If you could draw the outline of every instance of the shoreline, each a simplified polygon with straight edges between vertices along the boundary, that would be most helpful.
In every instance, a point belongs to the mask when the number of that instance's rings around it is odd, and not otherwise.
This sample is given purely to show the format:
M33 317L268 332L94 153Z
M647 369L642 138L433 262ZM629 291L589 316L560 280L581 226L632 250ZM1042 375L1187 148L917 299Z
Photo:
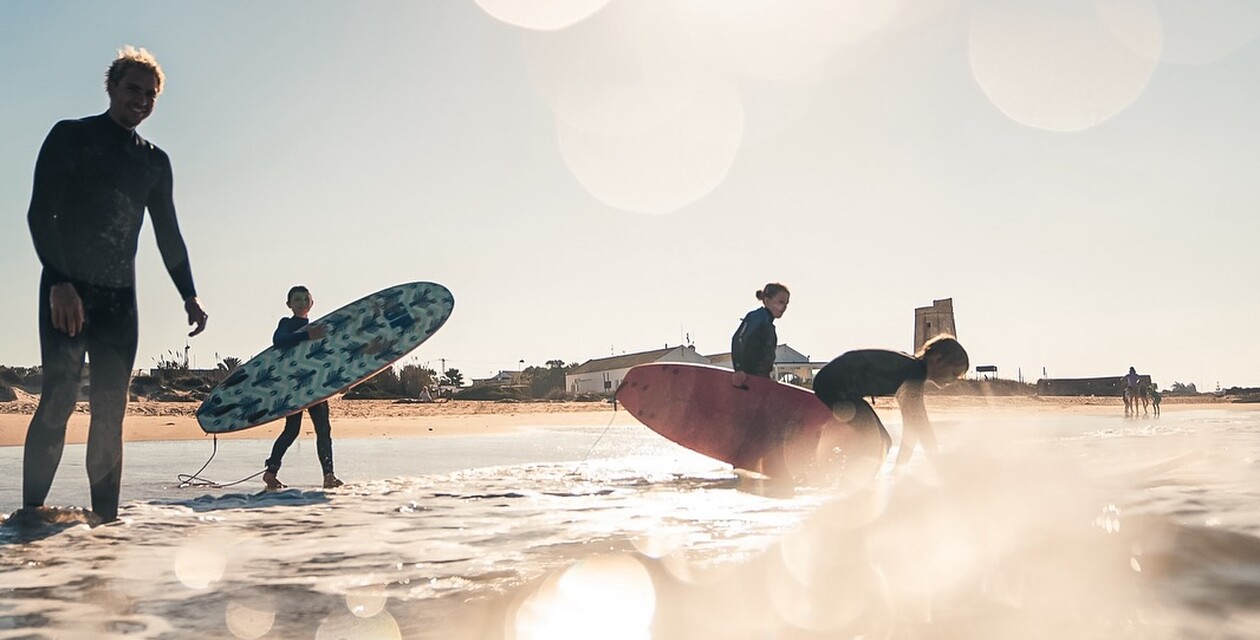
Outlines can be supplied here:
M336 398L330 400L334 438L440 437L511 433L533 427L581 427L640 424L627 412L604 402L504 402L454 401L427 403L397 403L391 400L348 400ZM969 396L927 395L926 402L930 416L953 417L981 413L1040 413L1051 412L1122 416L1123 406L1119 398L1107 397ZM124 442L193 440L210 437L196 423L195 412L200 403L132 401L124 421ZM21 446L37 401L35 397L0 403L0 446ZM1233 410L1260 410L1260 404L1231 402L1210 398L1166 398L1160 408L1173 411L1206 408L1227 408ZM85 444L90 418L86 403L80 403L67 426L66 444ZM273 440L283 428L282 420L242 431L218 435L224 439ZM900 421L894 398L878 398L874 407L884 420ZM306 416L300 436L313 435L313 426Z

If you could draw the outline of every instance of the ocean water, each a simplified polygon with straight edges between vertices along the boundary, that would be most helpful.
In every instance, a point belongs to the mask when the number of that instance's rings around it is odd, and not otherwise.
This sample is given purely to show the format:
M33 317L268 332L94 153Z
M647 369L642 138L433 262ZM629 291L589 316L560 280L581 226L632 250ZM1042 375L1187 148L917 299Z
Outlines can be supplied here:
M348 486L331 492L320 489L313 441L306 435L288 454L281 476L293 489L260 496L258 479L223 489L178 486L177 474L196 472L215 447L211 440L128 444L121 523L94 528L72 522L35 528L0 527L0 638L757 638L1252 638L1260 636L1260 411L1206 408L1166 410L1160 419L1046 413L953 415L936 421L944 452L931 460L918 456L904 469L885 468L867 488L844 494L824 488L800 489L793 495L764 495L755 482L636 426L538 427L517 434L438 438L335 440L338 469ZM261 467L269 442L221 441L203 475L223 482L248 476ZM86 500L82 446L67 449L50 503L74 504ZM0 490L0 510L11 511L20 501L20 447L0 448L0 464L14 472Z

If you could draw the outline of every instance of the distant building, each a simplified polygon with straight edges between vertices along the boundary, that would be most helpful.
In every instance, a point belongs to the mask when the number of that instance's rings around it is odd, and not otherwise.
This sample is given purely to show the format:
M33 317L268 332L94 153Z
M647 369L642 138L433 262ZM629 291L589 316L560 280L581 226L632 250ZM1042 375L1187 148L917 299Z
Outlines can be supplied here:
M709 364L709 359L697 353L693 346L687 345L649 351L588 360L566 374L565 379L566 389L573 394L593 393L610 395L615 392L627 371L635 365L657 362L686 362L702 364Z
M522 384L523 371L509 371L501 370L492 377L472 380L472 386L512 386Z
M785 344L781 344L776 346L774 368L772 374L774 379L781 381L802 384L808 384L812 382L815 370L820 368L827 363L812 363L807 355L801 353ZM727 352L707 356L711 364L733 370L731 352Z
M948 334L955 337L959 336L956 329L952 302L952 298L934 300L932 306L915 308L914 347L913 352L917 353L927 341L941 334Z

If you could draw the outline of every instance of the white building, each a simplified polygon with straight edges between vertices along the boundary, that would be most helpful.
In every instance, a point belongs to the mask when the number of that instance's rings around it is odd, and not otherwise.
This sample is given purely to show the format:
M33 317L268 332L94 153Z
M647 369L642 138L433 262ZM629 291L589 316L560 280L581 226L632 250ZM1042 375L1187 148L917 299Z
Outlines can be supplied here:
M709 359L697 353L693 346L667 347L662 349L589 360L567 373L565 378L567 390L573 394L593 393L610 395L615 392L627 371L636 365L657 362L685 362L703 364L710 364Z
M812 382L815 370L820 368L827 363L812 363L807 355L801 353L785 344L780 344L776 346L774 368L772 374L775 380L805 385ZM726 352L707 356L711 364L733 370L731 352Z

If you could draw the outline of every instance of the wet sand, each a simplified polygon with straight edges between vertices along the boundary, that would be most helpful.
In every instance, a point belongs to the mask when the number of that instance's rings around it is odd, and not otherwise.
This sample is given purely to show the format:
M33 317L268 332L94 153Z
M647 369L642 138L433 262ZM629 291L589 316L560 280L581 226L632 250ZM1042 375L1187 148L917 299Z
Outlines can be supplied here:
M441 436L504 433L535 426L582 426L637 423L628 413L601 402L509 402L450 401L429 403L399 403L387 400L348 400L339 397L330 401L334 435L338 438ZM927 398L928 411L933 417L946 418L979 413L1011 412L1025 414L1032 412L1066 412L1096 415L1124 415L1120 398L1094 397L997 397L932 395ZM130 403L124 425L124 439L128 442L202 439L210 437L201 430L194 416L199 403L180 403L140 401ZM0 403L0 446L21 445L38 399L27 395L15 401ZM1219 405L1239 410L1260 410L1260 404L1228 403L1212 397L1166 398L1161 406L1165 412ZM80 404L68 425L67 444L85 443L90 419L86 402ZM221 437L228 439L274 439L284 425L280 421ZM881 397L874 406L888 420L899 422L895 400ZM303 436L314 433L308 417L303 421Z

